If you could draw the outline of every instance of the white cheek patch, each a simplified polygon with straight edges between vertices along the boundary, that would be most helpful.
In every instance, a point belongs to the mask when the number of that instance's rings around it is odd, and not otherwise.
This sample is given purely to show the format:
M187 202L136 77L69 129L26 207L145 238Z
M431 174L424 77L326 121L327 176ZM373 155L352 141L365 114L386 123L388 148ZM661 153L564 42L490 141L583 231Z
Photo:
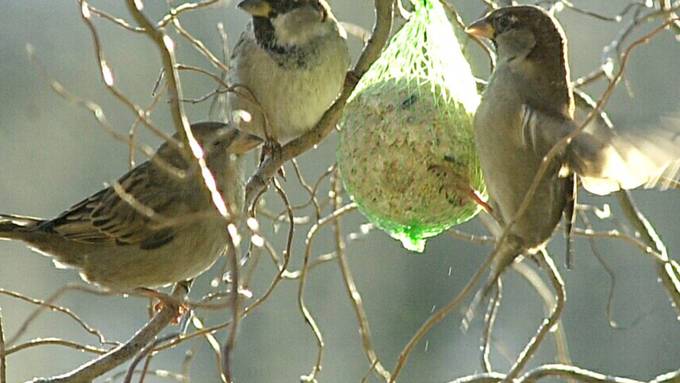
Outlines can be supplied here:
M329 32L332 27L331 21L321 21L321 14L316 10L310 7L305 7L276 17L271 20L275 32L275 36L278 44L286 46L302 45L307 43L313 39L321 36Z

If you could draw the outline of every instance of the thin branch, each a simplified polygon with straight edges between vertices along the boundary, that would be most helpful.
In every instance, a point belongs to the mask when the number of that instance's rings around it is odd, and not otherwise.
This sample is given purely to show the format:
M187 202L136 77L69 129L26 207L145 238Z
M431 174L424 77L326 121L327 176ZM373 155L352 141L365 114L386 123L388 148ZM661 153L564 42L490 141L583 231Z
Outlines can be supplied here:
M316 235L322 227L336 220L343 215L356 209L357 207L356 203L350 203L337 209L328 216L321 219L311 227L307 235L305 247L305 252L299 281L298 294L298 307L302 314L305 321L312 331L316 339L318 348L316 361L309 375L301 377L302 380L311 382L315 381L317 373L321 370L321 363L323 354L324 344L323 337L313 317L307 308L304 299L304 290L306 283L306 277L309 270L309 266L311 255L312 244Z
M573 366L559 365L543 365L530 371L519 379L519 382L533 382L546 377L560 377L576 379L580 382L587 383L643 383L639 381L621 377L609 376Z
M485 324L481 339L481 365L484 372L489 372L493 371L490 359L490 346L493 328L503 295L502 294L502 282L499 278L495 290L495 294L489 301L486 314L484 320L484 324Z
M519 273L538 293L543 300L545 315L549 315L552 308L556 305L555 298L553 294L545 283L540 277L536 271L524 262L516 262L512 264L513 270ZM569 353L566 332L561 320L561 318L555 328L554 336L557 353L557 360L563 364L573 364Z
M89 3L85 0L79 0L82 20L88 28L92 38L98 66L100 70L100 74L102 81L111 94L131 110L140 119L143 124L155 134L167 142L179 148L179 142L175 139L157 127L148 119L144 110L134 103L115 86L115 77L111 68L104 57L104 53L99 34L92 21Z
M156 27L161 28L165 27L170 22L177 19L182 13L189 11L196 10L202 8L207 7L221 1L222 0L204 0L204 1L193 3L184 3L176 7L170 9L168 14L167 14L157 23Z
M129 368L127 373L124 379L124 383L131 383L134 372L139 362L152 352L153 349L159 344L167 340L176 336L177 335L171 334L173 335L167 335L163 337L156 339L152 342L143 348L132 361ZM145 366L142 372L142 380L148 368L148 365Z
M346 291L352 304L359 326L359 332L361 336L364 350L367 356L369 361L377 373L388 383L390 379L390 374L383 366L378 357L374 347L367 315L363 306L362 298L358 290L345 254L345 243L343 239L340 220L336 219L333 223L335 246L335 250L345 286ZM337 211L342 203L341 192L341 185L338 172L336 170L332 182L334 196L332 206Z
M570 378L583 383L643 383L642 381L626 378L607 375L577 367L559 364L547 364L538 367L528 372L516 380L517 383L532 383L542 378L551 377L557 377ZM499 373L488 373L486 374L477 374L468 376L454 380L448 383L496 383L505 379L507 376ZM680 371L676 371L660 375L646 383L675 383L680 376Z
M546 270L553 286L555 290L556 298L555 306L549 316L544 320L536 334L525 347L505 378L504 381L511 381L516 378L523 369L528 361L533 357L545 336L557 325L566 302L566 290L562 279L552 259L544 249L539 253L541 263Z
M481 280L486 271L491 265L495 259L499 249L497 247L485 260L483 264L481 265L463 288L451 301L431 315L420 327L401 351L396 365L392 373L391 383L395 382L400 372L405 365L412 350L423 337L433 327L459 306L474 290L474 289Z
M47 345L57 345L67 347L79 351L92 353L101 355L105 354L111 350L109 350L82 344L58 338L41 338L30 340L30 341L7 348L5 355L9 355L29 348Z
M220 344L214 335L214 334L208 332L203 334L206 340L216 357L217 366L217 370L220 371L220 378L223 383L227 383L228 381L223 371L223 367L222 363L223 359L223 356ZM201 330L205 329L205 326L203 322L198 316L192 315L191 321L193 325L196 329Z
M63 313L72 319L83 329L87 332L97 337L98 341L102 344L119 345L115 342L108 341L100 331L86 323L86 322L71 310L62 306L54 305L38 299L32 298L16 292L0 288L0 294L9 296L13 298L18 299L31 304L42 306L51 310ZM17 339L19 337L16 335L11 338L10 344L14 343ZM22 329L20 329L21 334Z
M215 67L225 73L229 72L229 68L216 57L204 43L200 40L196 38L183 27L180 23L178 18L174 18L172 22L173 26L178 33L190 42L191 45L202 55Z
M617 197L624 213L634 227L640 234L648 249L651 247L655 249L659 256L652 258L656 261L657 273L666 291L670 297L677 312L680 313L680 264L676 261L669 258L666 248L661 239L654 229L652 225L637 208L628 192L618 192Z
M7 373L6 372L7 367L6 360L6 355L7 355L6 351L4 333L2 311L0 307L0 383L7 383L6 377Z
M136 21L145 28L145 33L155 44L159 50L168 82L168 91L171 107L171 115L176 129L186 147L190 148L190 153L194 161L201 170L202 184L211 198L214 206L221 216L228 220L232 220L237 214L230 205L225 202L217 188L214 176L207 166L204 151L195 138L184 110L181 84L178 71L176 67L175 50L175 43L165 32L162 28L154 28L150 20L142 13L143 5L143 0L127 0L127 7Z
M82 365L70 372L61 375L48 378L38 378L31 381L34 383L72 383L89 382L122 364L131 358L140 351L148 344L174 319L179 309L167 303L152 319L126 342L110 351L100 357ZM182 283L177 283L171 295L178 300L182 300L188 291L188 286Z
M231 369L231 357L236 344L236 339L238 331L238 326L242 315L241 308L241 300L239 292L240 284L240 264L238 252L238 245L235 240L237 233L237 227L233 223L228 225L227 235L228 239L228 245L227 256L230 261L231 291L231 310L232 312L231 327L229 334L223 348L222 371L229 383L234 381Z

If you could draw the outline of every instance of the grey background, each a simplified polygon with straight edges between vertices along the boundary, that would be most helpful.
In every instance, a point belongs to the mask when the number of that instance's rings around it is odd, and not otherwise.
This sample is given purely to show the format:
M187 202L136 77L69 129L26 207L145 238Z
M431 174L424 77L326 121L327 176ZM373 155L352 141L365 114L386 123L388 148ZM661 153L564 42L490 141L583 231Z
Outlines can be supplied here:
M114 126L125 133L134 117L106 92L99 78L91 40L74 1L3 0L0 15L0 211L38 216L53 216L127 170L127 148L104 133L86 111L66 102L50 90L39 69L28 61L24 45L32 43L50 78L57 79L76 95L99 102ZM677 316L656 278L653 262L622 242L600 240L597 245L617 275L614 316L621 325L636 324L625 330L609 329L604 312L609 280L583 239L578 239L574 270L564 271L569 301L563 318L573 359L578 366L645 380L663 372L680 368L680 329ZM434 308L445 304L464 285L490 249L441 236L430 241L423 255L411 254L378 230L362 240L349 243L348 256L368 313L378 354L390 369L402 347ZM315 343L296 306L297 283L284 281L267 303L242 322L234 363L238 382L292 382L311 368L316 352ZM680 109L680 46L668 32L634 52L626 79L607 108L616 123L627 129L655 124L661 114ZM369 367L362 350L356 322L336 264L331 262L311 272L305 297L325 336L326 346L321 382L359 382ZM415 350L402 376L402 382L441 382L479 370L478 340L481 329L479 317L466 334L459 329L461 315L456 312L435 328ZM108 60L121 89L137 103L147 105L160 63L154 46L143 36L125 32L97 19ZM506 278L506 296L499 315L492 357L498 370L505 370L532 334L542 318L541 301L525 282L513 275ZM37 255L18 243L0 242L0 288L12 289L34 297L46 297L65 283L78 281L77 272L56 270L47 258ZM60 301L113 339L124 340L146 320L146 302L137 298L95 297L73 292ZM584 74L598 66L601 48L611 40L621 26L566 12L559 14L568 35L573 78ZM8 382L65 372L92 357L66 348L46 346L8 356ZM215 23L224 21L232 44L248 19L227 1L224 5L183 17L184 25L217 53L220 48ZM679 208L677 192L635 192L640 207L652 220L674 257L680 243L677 227ZM198 355L191 374L194 382L216 381L216 365L205 340L200 340L155 358L151 367L177 371L185 350L196 344ZM56 336L92 344L97 341L61 315L49 313L41 317L22 339ZM372 1L336 0L332 2L337 17L369 28L372 22ZM334 137L300 159L307 179L316 179L334 160ZM33 307L0 295L5 334L12 335ZM199 75L183 74L186 96L202 96L212 85ZM579 1L584 7L612 14L622 8L626 1ZM484 12L480 1L454 1L467 22ZM263 257L254 290L260 293L275 271ZM178 40L180 61L207 66L183 40ZM299 267L306 230L297 230L292 264ZM130 20L121 2L99 1L94 4ZM549 338L531 365L552 360L554 345ZM305 200L290 170L286 188L297 203ZM484 78L488 66L476 48L472 48L475 72ZM188 107L192 121L207 119L207 103ZM344 221L345 232L354 231L364 220L357 212ZM315 255L333 250L328 233L315 244ZM563 269L563 240L557 237L550 248ZM147 11L156 18L163 13L162 2L147 2ZM209 324L228 319L228 311L206 313ZM171 128L164 106L153 118L159 125ZM214 272L199 279L193 296L200 296ZM617 205L612 198L595 198L582 194L590 203ZM281 250L286 226L272 237ZM474 221L461 229L483 233ZM157 141L147 135L145 141L157 146ZM352 39L355 54L360 45ZM162 381L150 376L146 382Z

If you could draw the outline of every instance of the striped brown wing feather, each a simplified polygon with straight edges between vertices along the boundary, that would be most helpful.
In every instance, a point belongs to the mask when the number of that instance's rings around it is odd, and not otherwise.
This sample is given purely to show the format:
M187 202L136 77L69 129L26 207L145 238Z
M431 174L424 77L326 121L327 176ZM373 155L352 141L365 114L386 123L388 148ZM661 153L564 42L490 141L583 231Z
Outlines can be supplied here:
M159 227L160 222L134 208L117 193L113 187L108 187L82 201L47 223L45 228L58 233L68 239L83 243L107 243L119 245L139 245L144 248L152 248L160 246L172 240L175 233L172 227ZM148 161L125 175L118 181L124 191L131 196L140 204L165 217L171 209L176 215L181 212L181 201L175 188L161 185L157 176L149 173L156 171ZM172 204L178 204L177 209L173 208Z

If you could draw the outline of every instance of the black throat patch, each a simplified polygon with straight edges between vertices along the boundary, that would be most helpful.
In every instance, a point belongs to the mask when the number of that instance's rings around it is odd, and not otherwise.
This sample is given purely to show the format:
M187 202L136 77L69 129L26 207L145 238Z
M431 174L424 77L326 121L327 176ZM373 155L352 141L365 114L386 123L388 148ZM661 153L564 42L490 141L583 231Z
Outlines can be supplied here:
M307 68L312 64L311 60L315 55L318 50L316 44L310 43L300 46L294 46L280 45L276 39L274 27L269 18L261 17L253 17L253 24L254 34L258 45L264 49L280 67L287 69L303 69Z

